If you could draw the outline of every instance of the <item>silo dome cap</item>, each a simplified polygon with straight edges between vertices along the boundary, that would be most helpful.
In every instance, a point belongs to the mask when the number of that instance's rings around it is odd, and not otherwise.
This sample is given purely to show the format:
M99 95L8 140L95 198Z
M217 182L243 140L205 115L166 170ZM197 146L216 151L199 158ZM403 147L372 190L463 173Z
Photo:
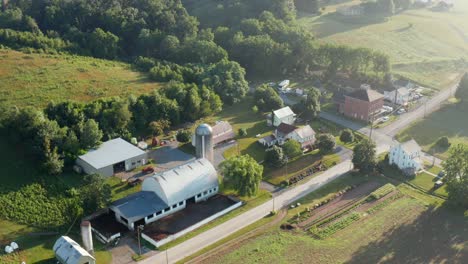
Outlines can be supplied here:
M197 127L195 132L197 136L198 135L203 136L207 135L211 135L212 133L212 129L210 125L206 124L202 124Z

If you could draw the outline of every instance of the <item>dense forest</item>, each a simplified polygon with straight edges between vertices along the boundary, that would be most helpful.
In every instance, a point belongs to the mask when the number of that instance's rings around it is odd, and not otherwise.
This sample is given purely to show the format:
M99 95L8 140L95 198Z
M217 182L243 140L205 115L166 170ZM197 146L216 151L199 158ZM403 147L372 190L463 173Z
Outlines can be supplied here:
M102 99L84 104L72 102L52 102L45 110L6 108L2 113L0 124L4 131L16 131L10 136L13 140L23 142L49 173L60 173L65 163L72 161L82 150L97 145L99 141L120 136L127 138L140 135L157 134L171 126L193 121L220 111L223 104L233 104L242 100L249 88L245 76L264 78L293 75L306 76L313 71L321 71L324 81L330 80L339 72L372 84L385 82L389 79L390 65L387 55L368 49L319 44L310 33L302 29L295 21L295 2L291 0L223 0L183 1L192 10L198 3L204 7L211 6L217 18L211 18L211 24L204 21L200 24L198 19L188 13L181 0L70 0L66 1L54 0L35 1L27 0L7 0L0 13L0 45L29 52L68 53L110 59L129 61L140 71L147 72L152 80L169 83L166 88L140 97ZM259 105L262 109L270 107Z

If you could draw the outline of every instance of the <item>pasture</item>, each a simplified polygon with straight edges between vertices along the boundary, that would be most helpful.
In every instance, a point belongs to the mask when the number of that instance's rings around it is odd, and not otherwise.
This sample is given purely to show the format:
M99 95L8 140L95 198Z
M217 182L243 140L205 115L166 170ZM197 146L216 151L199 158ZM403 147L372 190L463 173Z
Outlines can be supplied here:
M137 95L149 92L162 86L162 84L150 81L146 75L133 70L129 64L120 62L97 59L88 57L64 55L38 54L28 54L6 49L0 49L0 102L8 105L45 107L50 101L60 102L66 100L80 101L85 102L103 97Z
M449 12L435 12L425 8L407 10L388 18L374 18L368 15L357 17L344 17L333 12L340 6L360 3L354 0L352 1L343 1L339 4L327 6L322 15L318 16L299 12L298 17L299 23L309 30L322 42L342 44L358 47L365 47L381 51L389 55L392 63L394 73L404 76L431 88L442 89L457 77L457 73L468 67L466 61L468 54L468 2L463 0L454 0L455 7Z

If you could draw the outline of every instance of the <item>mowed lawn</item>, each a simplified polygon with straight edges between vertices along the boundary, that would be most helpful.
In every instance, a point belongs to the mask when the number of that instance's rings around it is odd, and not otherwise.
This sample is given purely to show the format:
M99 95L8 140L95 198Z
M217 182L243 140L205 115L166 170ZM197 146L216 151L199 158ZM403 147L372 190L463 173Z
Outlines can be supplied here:
M383 262L396 263L463 263L468 257L468 220L462 213L452 211L440 205L443 200L423 194L403 184L397 186L405 196L392 202L375 213L363 215L361 219L328 238L322 240L313 238L309 233L302 231L283 231L277 226L262 234L239 244L230 251L212 257L206 261L212 263L328 263L379 263ZM362 181L361 176L351 175L330 183L302 200L301 210L321 199L327 198L329 194L340 190L347 185ZM297 214L297 210L293 208L287 216ZM386 181L383 177L378 181ZM438 204L435 208L430 204ZM424 195L424 199L418 198Z
M37 54L28 54L12 50L0 49L0 101L10 105L43 107L51 101L59 102L64 100L87 101L103 97L116 96L126 96L132 94L137 95L149 92L162 86L163 84L150 81L146 75L133 70L129 64L80 56Z
M308 29L323 42L344 44L359 47L366 47L381 51L390 56L394 72L410 78L434 88L443 88L457 77L457 73L467 68L468 64L459 62L460 58L468 58L468 8L468 1L462 0L454 0L454 10L447 12L434 12L427 9L418 9L408 10L386 19L371 19L367 17L349 19L333 14L338 5L328 7L322 16L316 16L309 14L299 13L299 22ZM345 1L339 5L354 4L360 1Z
M413 138L423 147L424 151L429 152L434 151L436 156L444 159L448 157L448 149L441 150L434 147L434 143L442 136L447 136L449 139L452 145L461 143L464 144L468 144L468 125L467 112L468 110L467 103L457 103L453 104L449 104L438 111L433 113L424 119L411 125L410 127L399 133L397 137L399 141L405 141Z

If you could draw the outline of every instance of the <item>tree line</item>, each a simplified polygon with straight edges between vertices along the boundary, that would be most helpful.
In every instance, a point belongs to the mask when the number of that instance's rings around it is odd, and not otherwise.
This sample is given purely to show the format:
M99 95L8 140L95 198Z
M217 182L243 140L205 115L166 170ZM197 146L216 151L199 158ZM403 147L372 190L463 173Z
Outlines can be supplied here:
M23 146L32 157L39 161L45 171L51 174L58 174L62 172L64 165L73 164L76 157L86 150L97 146L101 141L118 137L122 137L128 140L133 136L137 136L150 134L157 135L170 126L175 126L184 122L191 122L220 111L223 105L219 96L205 86L171 81L164 89L155 91L151 94L137 97L122 98L118 97L98 100L88 103L67 102L51 103L43 110L32 108L21 109L4 106L1 113L0 126L2 133L13 141Z

